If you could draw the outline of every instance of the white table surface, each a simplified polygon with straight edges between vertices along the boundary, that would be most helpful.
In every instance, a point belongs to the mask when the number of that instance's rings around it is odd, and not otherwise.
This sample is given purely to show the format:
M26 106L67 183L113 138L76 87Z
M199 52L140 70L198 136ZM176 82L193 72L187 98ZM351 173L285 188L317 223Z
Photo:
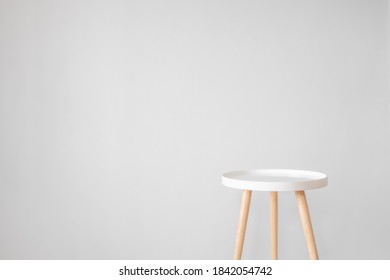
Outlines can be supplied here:
M243 189L261 191L290 191L309 190L324 187L327 185L327 175L317 172L302 170L278 169L253 169L251 170L244 170L228 172L222 175L222 184L225 186L239 189Z

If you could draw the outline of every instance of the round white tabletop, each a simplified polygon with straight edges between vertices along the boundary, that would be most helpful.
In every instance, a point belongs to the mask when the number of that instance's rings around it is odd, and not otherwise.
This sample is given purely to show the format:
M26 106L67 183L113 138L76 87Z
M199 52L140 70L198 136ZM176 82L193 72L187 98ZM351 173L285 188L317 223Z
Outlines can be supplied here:
M246 170L227 172L222 175L222 185L229 187L248 190L263 191L296 191L309 190L324 187L327 185L327 175L317 172L301 170L275 169L256 169L252 170Z

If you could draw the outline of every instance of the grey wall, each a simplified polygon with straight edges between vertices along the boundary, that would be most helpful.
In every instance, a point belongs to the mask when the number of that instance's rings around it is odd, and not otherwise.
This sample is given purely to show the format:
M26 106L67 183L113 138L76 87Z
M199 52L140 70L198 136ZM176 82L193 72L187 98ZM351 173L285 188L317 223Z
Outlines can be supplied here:
M386 47L388 3L381 0L347 1L114 1L8 1L0 0L0 259L228 259L232 257L241 191L221 187L220 174L225 171L249 168L288 168L320 171L329 174L329 187L307 193L320 256L324 259L390 259L389 170L389 100ZM280 259L306 259L308 255L293 193L282 193L280 197ZM243 258L270 259L268 193L254 193Z

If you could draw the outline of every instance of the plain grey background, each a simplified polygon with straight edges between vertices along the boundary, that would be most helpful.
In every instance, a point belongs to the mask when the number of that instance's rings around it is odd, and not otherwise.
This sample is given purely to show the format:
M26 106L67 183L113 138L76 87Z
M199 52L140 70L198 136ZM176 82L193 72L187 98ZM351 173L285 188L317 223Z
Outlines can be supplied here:
M232 259L241 192L220 186L220 174L226 171L250 168L284 168L313 170L329 174L329 187L307 193L320 259L390 259L389 146L390 111L388 73L388 1L380 0L290 1L102 1L0 0L0 259ZM279 254L281 259L308 259L308 254L293 193L281 193L279 202L280 210ZM243 259L270 259L268 193L254 193Z

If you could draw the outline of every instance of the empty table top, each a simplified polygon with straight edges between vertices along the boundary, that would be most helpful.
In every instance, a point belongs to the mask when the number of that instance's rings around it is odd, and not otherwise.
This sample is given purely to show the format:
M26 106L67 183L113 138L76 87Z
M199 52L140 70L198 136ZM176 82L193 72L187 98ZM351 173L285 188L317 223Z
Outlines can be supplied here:
M277 169L253 169L251 170L244 170L228 172L222 175L222 184L229 187L241 189L264 191L295 191L315 189L323 187L327 185L327 177L325 174L317 172L301 170Z

